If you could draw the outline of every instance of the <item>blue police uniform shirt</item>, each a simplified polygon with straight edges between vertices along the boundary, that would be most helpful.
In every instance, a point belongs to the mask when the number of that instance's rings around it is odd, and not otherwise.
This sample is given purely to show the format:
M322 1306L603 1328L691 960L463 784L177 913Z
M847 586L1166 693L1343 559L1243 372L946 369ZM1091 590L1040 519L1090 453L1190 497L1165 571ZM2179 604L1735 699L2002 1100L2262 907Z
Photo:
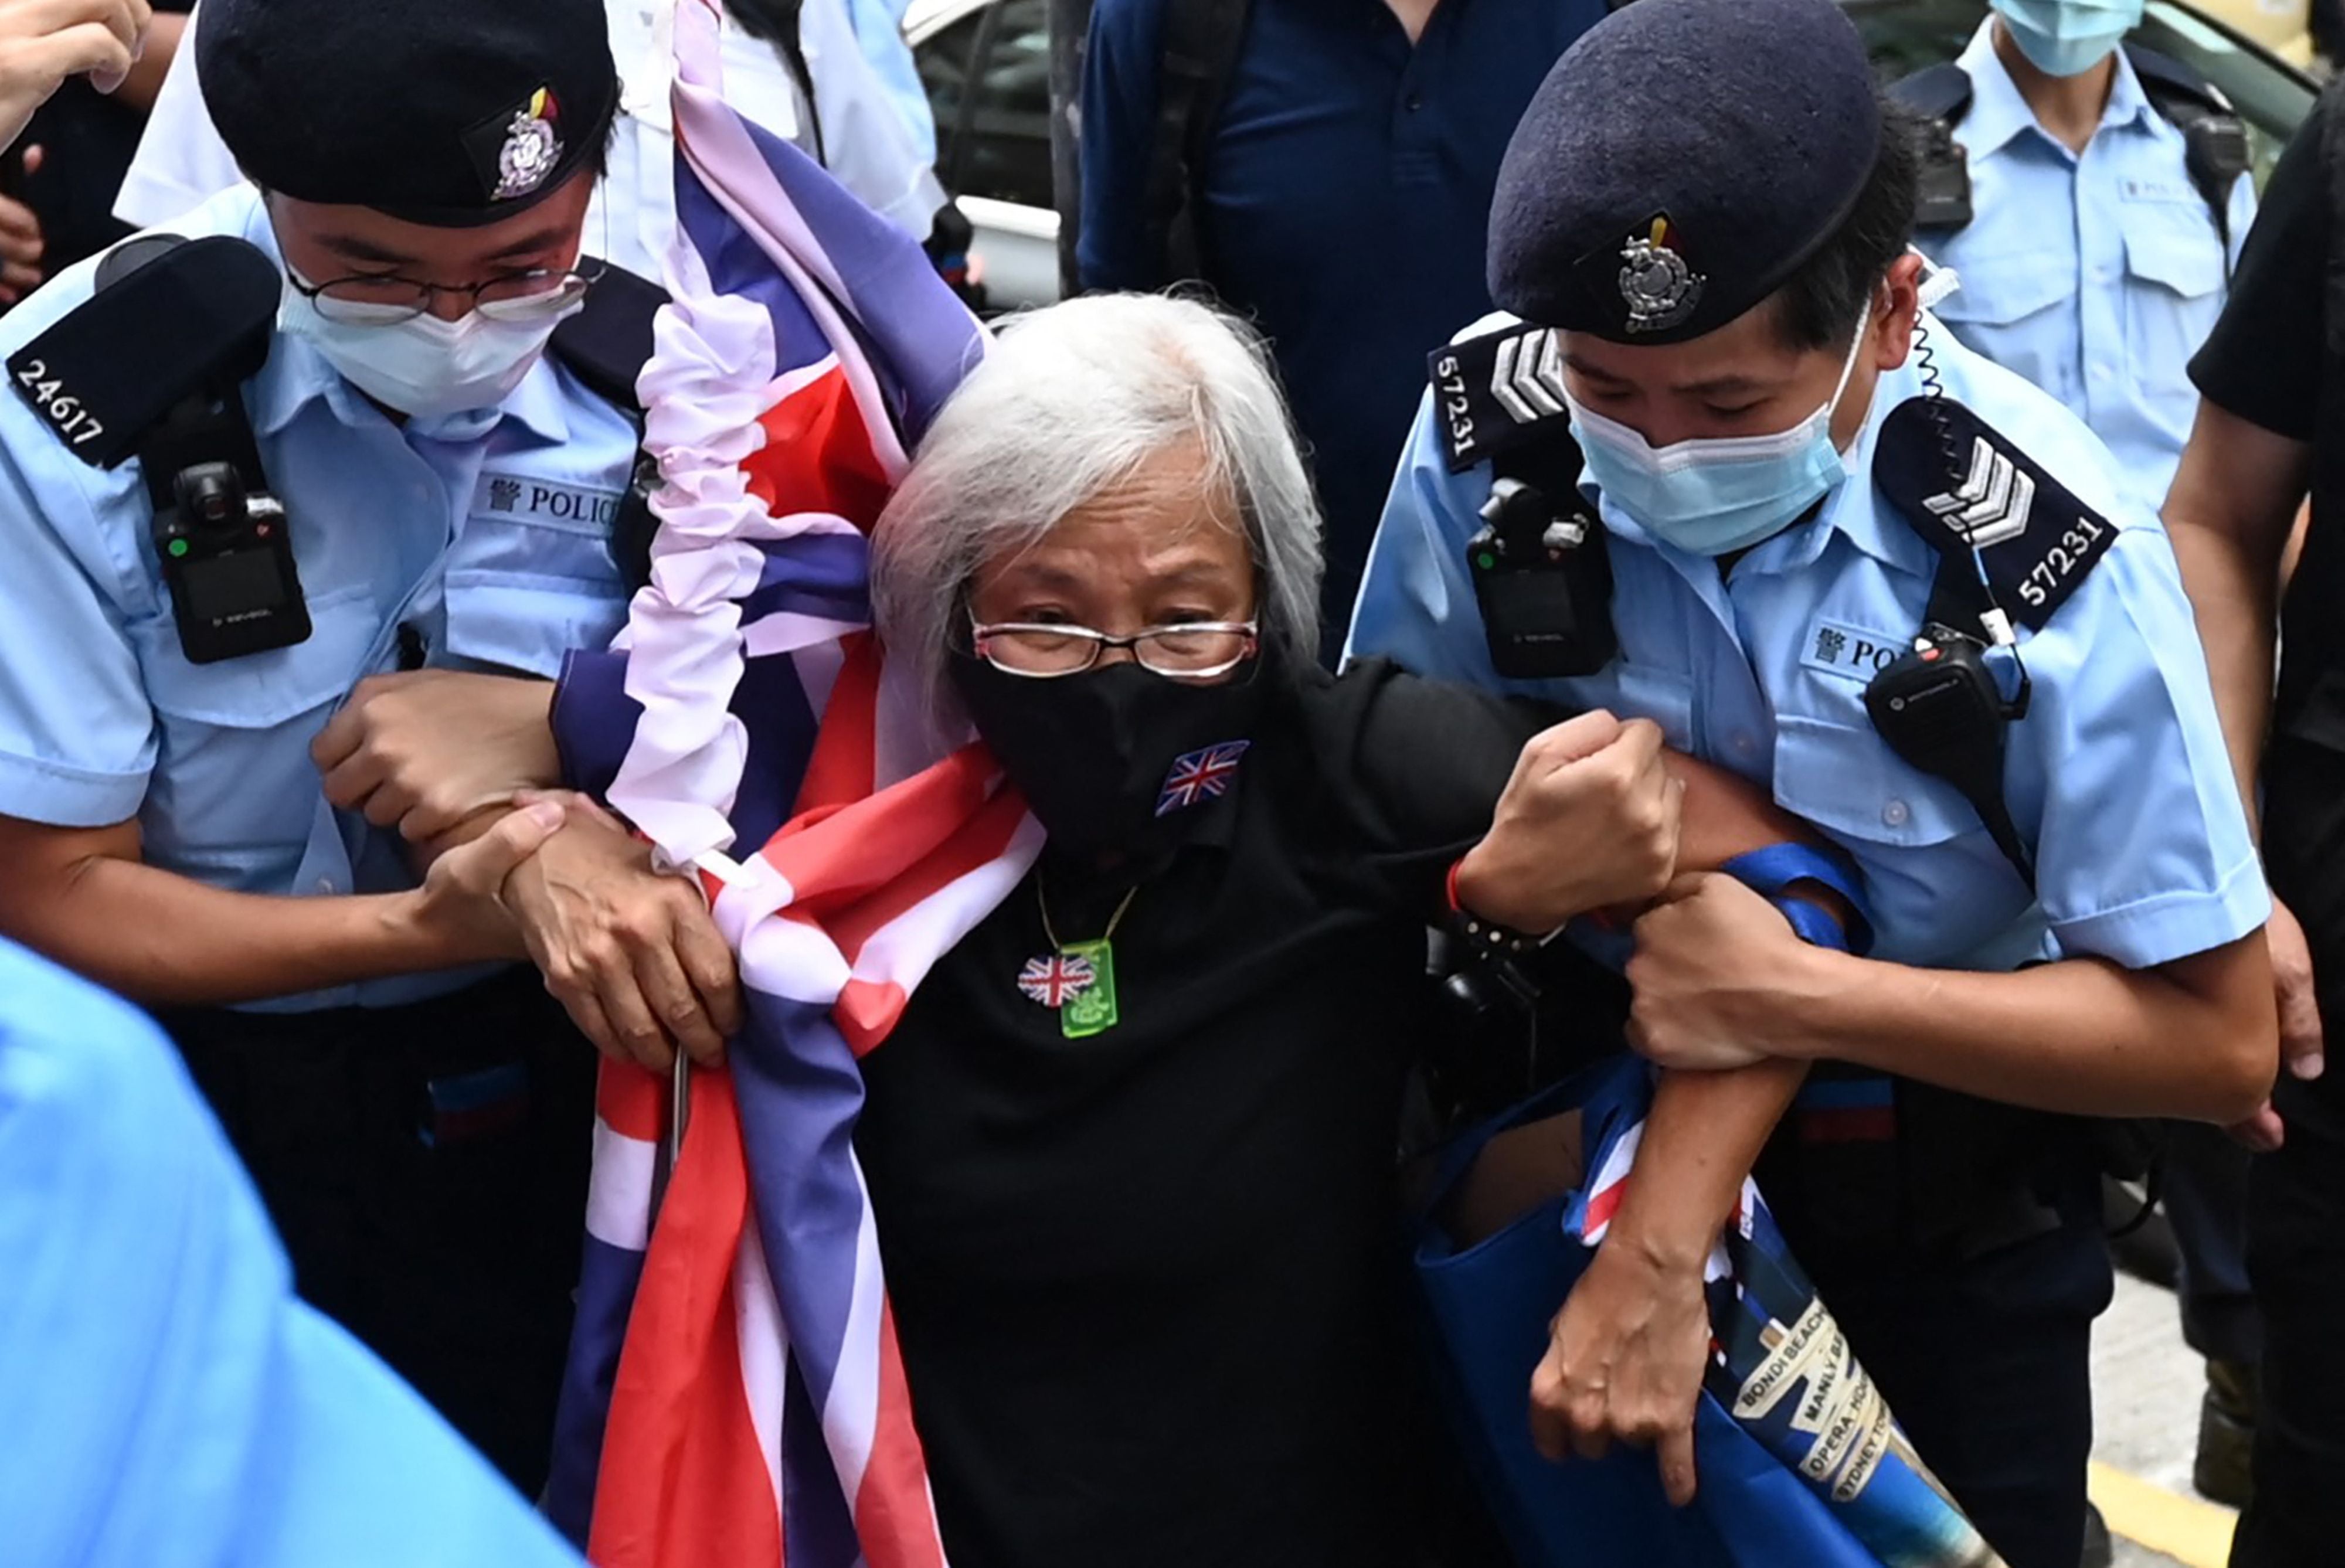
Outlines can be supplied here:
M68 828L138 821L147 863L220 889L256 895L330 895L412 885L398 838L327 806L309 745L360 678L398 667L400 627L413 626L431 666L555 676L566 649L605 644L624 622L625 592L610 551L610 527L639 440L629 418L546 359L499 407L398 425L364 399L304 339L280 332L245 394L264 469L284 507L313 634L295 646L200 666L185 658L151 537L152 510L135 459L108 472L84 465L18 395L0 395L0 814ZM74 267L0 320L0 359L12 354L91 296L95 262ZM278 256L257 192L242 187L166 227L180 236L238 235ZM277 1001L276 1008L400 1001L446 990L475 972L404 977Z
M2161 506L2195 420L2198 398L2186 367L2221 314L2229 258L2207 201L2187 174L2184 134L2156 110L2122 50L2100 126L2080 157L2043 131L1993 46L1990 16L1957 61L1972 81L1973 99L1955 133L1968 153L1974 218L1958 232L1924 231L1916 244L1962 281L1936 313L1966 345L2044 388L2085 420L2114 453L2127 492L2153 509ZM2254 220L2254 184L2243 176L2232 190L2227 217L2234 256Z
M1422 380L1425 351L1492 307L1484 273L1489 216L1498 168L1515 126L1553 64L1607 9L1600 0L1441 0L1415 44L1381 0L1254 0L1203 172L1207 282L1268 337L1311 460L1326 521L1326 620L1338 627L1348 609ZM1153 289L1170 281L1145 243L1147 173L1159 136L1159 46L1170 0L1101 0L1091 12L1082 105L1082 207L1078 269L1086 289Z
M1992 843L1974 810L1954 788L1895 757L1871 724L1862 699L1869 678L1910 644L1928 601L1938 556L1868 480L1882 421L1896 405L1924 393L1917 359L1882 377L1842 482L1814 514L1749 551L1723 579L1715 561L1664 545L1598 494L1609 541L1620 656L1594 677L1510 683L1494 673L1465 559L1493 479L1487 465L1450 474L1429 401L1421 411L1370 561L1347 655L1387 655L1420 673L1655 720L1673 747L1740 774L1847 850L1863 875L1877 925L1876 957L1934 966L2001 970L2039 956L2089 954L2143 968L2216 947L2257 929L2269 903L2223 744L2193 617L2169 544L2154 515L2125 494L2105 450L2076 418L2020 378L1950 342L1939 329L1935 359L1946 390L2001 432L2025 432L2025 451L2117 529L2110 548L2041 632L2021 632L2019 653L2034 683L2031 712L2009 728L2006 804L2037 862L2036 900ZM2009 652L1989 659L2009 690Z

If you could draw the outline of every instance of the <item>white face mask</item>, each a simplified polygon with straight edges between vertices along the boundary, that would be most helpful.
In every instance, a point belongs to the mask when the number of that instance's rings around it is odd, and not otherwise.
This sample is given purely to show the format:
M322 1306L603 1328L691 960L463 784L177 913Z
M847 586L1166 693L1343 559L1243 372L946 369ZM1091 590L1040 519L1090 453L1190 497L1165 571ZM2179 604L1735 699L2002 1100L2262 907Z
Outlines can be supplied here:
M334 319L320 314L314 300L289 286L278 318L280 329L308 339L345 379L383 406L412 417L429 419L497 405L512 393L543 354L556 326L583 307L583 300L553 317L524 322L497 322L472 312L452 323L426 313L403 319L367 321Z

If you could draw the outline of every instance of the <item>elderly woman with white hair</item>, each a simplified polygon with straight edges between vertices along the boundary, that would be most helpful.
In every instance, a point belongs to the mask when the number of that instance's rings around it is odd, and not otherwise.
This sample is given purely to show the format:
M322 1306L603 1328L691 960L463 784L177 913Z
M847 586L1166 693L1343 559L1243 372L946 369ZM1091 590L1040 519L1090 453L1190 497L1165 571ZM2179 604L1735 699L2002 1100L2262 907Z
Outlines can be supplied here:
M1549 930L1581 912L1647 900L1674 874L1782 837L1788 824L1662 750L1657 730L1596 713L1568 721L1371 664L1332 678L1316 663L1318 521L1291 428L1258 340L1196 303L1113 296L1067 302L1011 323L929 430L873 538L874 612L891 659L915 672L940 736L973 722L1049 835L1028 880L937 964L867 1069L868 1099L856 1142L872 1191L907 1370L948 1548L959 1568L1415 1563L1403 1515L1406 1391L1393 1189L1403 1072L1436 1029L1424 933L1461 910L1512 929ZM621 834L577 822L518 874L507 897L550 974L578 973L612 929L659 962L603 966L566 998L600 1045L658 1067L673 1044L710 1053L731 1001L711 995L699 1019L671 1005L706 919ZM1036 955L1100 954L1093 988L1074 997L1020 981Z

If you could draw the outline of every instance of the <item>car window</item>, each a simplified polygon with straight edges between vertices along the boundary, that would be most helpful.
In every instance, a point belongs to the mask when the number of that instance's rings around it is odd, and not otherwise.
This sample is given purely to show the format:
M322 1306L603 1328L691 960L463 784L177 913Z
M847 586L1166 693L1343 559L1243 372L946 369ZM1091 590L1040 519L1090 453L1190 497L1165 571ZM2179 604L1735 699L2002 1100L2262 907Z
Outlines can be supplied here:
M1045 0L1001 0L992 7L994 25L981 42L981 51L972 72L970 107L952 182L956 194L992 198L1049 210L1053 205L1050 139L1049 59Z
M2203 75L2232 101L2249 127L2259 186L2268 177L2281 148L2310 109L2315 91L2305 78L2175 0L2152 0L2130 40L2164 54ZM1958 56L1988 11L1982 0L1843 0L1884 80L1892 81Z
M920 42L914 50L917 68L932 112L937 136L937 176L949 190L958 190L957 178L965 106L968 102L973 56L988 14L987 8L980 7Z

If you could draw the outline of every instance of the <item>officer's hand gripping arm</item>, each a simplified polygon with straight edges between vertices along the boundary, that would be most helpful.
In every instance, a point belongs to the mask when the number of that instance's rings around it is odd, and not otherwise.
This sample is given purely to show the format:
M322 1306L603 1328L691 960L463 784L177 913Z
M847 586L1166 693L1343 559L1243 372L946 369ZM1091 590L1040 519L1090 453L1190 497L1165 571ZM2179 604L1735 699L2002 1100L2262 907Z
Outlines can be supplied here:
M1843 1061L2009 1104L2065 1114L2112 1117L2168 1117L2230 1124L2253 1113L2269 1091L2276 1066L2276 1030L2269 965L2261 931L2197 955L2137 971L2098 958L2072 958L2008 974L1923 969L1814 948L1793 938L1766 903L1724 877L1690 877L1638 925L1639 954L1628 971L1636 993L1630 1038L1643 1053L1666 1066L1747 1060L1751 1051L1785 1057Z
M1704 1264L1761 1149L1807 1076L1804 1062L1769 1060L1737 1071L1662 1073L1625 1197L1596 1256L1551 1325L1549 1345L1530 1385L1533 1436L1551 1457L1599 1453L1613 1439L1655 1446L1667 1494L1684 1504L1697 1490L1691 1430L1711 1332L1702 1287ZM1718 769L1671 754L1667 764L1683 790L1679 863L1688 867L1715 867L1749 852L1813 835L1741 781ZM1830 894L1817 896L1837 917L1847 913Z
M538 679L425 670L364 679L310 747L329 801L340 809L361 811L376 826L397 827L410 844L439 850L467 819L509 805L523 789L550 789L560 784L560 761L547 720L554 686Z

